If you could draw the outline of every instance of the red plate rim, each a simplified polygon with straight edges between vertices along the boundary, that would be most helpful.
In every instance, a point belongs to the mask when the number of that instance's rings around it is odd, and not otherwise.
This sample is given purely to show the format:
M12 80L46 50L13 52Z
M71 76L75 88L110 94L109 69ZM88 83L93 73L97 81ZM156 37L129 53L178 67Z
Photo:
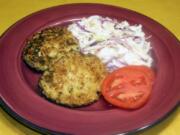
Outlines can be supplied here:
M157 29L152 32L158 31L163 35L157 35L156 33L156 36L162 40L162 37L167 37L165 38L167 39L163 40L163 44L165 44L173 61L175 73L176 73L174 76L175 80L174 78L174 84L178 85L174 88L180 88L180 86L178 83L180 79L180 73L177 72L180 67L180 62L178 62L177 57L180 57L180 53L179 55L180 49L180 44L177 38L164 27L160 24L150 18L138 13L124 8L116 7L108 5L98 4L79 3L77 4L71 4L58 6L42 10L38 12L32 14L17 22L4 33L0 40L0 43L4 43L2 42L7 38L9 34L13 32L13 31L16 27L21 25L25 22L29 20L34 16L47 13L48 12L52 12L55 10L69 8L73 7L86 9L85 8L85 7L90 8L88 7L98 8L105 9L103 10L112 9L118 11L120 10L126 13L128 12L128 13L140 18L146 22L147 23L153 25L151 26ZM1 104L6 111L12 116L26 125L27 125L33 129L37 130L41 132L47 133L48 132L58 134L62 132L57 132L53 130L42 127L38 124L34 122L30 121L24 116L21 113L14 109L13 105L10 103L8 101L3 95L3 89L4 88L0 87ZM172 110L178 106L179 102L180 93L177 93L176 97L177 98L172 101L173 103L167 108L166 112L163 112L161 117L160 115L159 118L152 122L142 126L143 127L138 127L130 131L127 131L127 133L134 132L150 127L155 124L159 122L167 116ZM175 44L172 46L170 46L166 44L170 44L168 43ZM94 112L88 112L93 115L94 115ZM118 113L116 109L113 113ZM106 111L103 115L108 114ZM2 67L2 61L0 64ZM2 86L1 82L0 86Z

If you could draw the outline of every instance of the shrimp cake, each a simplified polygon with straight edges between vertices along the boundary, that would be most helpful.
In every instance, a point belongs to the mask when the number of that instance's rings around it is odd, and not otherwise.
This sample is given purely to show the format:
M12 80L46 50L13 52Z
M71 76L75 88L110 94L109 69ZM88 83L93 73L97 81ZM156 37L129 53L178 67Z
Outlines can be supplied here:
M56 102L56 103L71 107L78 107L90 104L98 100L100 96L100 86L107 72L105 67L102 63L96 56L90 55L84 55L76 52L72 52L58 60L57 62L52 65L49 69L44 72L39 81L39 85L42 90L42 92L47 98Z
M61 27L55 26L57 27L53 27L47 28L33 35L33 37L29 40L28 40L26 45L23 51L23 58L26 63L31 67L39 71L43 71L47 70L50 64L55 61L59 59L59 58L67 53L72 50L78 50L78 42L67 29L66 27Z

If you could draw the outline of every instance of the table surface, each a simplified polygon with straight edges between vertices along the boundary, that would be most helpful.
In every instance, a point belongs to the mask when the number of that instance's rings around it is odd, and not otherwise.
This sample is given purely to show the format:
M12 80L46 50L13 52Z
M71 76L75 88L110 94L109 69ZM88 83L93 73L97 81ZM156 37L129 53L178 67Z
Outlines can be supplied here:
M180 0L99 0L98 3L109 4L126 8L137 11L152 18L157 21L163 25L168 29L180 40ZM42 9L53 6L58 5L72 3L87 3L98 2L95 0L28 0L0 0L0 35L9 27L17 21L23 17L27 15ZM157 125L143 132L137 134L144 135L175 135L180 134L180 107L166 119ZM19 123L12 118L0 108L0 135L39 135L39 133L35 132Z

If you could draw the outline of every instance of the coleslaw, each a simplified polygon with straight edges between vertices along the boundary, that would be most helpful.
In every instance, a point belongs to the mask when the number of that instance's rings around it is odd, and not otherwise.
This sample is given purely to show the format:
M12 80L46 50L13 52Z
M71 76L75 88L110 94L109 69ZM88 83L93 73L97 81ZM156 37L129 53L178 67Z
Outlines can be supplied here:
M92 15L94 16L87 17L75 22L68 26L68 30L72 32L73 36L77 38L79 42L80 50L83 54L91 54L95 55L100 58L110 72L117 69L118 68L123 67L127 65L144 65L150 67L151 67L153 60L150 54L151 49L150 42L147 41L149 37L145 37L145 34L142 29L142 25L131 25L126 21L119 22L118 20L112 19L108 17L104 17L96 15Z

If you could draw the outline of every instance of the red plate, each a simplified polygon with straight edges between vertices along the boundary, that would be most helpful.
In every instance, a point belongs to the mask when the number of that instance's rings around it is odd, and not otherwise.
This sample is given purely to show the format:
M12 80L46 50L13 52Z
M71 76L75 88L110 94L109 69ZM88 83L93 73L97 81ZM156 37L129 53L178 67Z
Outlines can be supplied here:
M95 134L99 135L123 133L133 132L153 125L159 121L172 111L179 102L180 96L180 72L177 71L180 69L180 43L170 32L161 25L153 20L136 12L117 7L97 4L72 4L68 5L59 6L43 10L33 14L19 21L4 33L0 41L0 86L1 104L5 109L7 111L18 120L34 129L44 132L57 133L66 133L82 135L87 134L85 135ZM26 39L31 37L33 33L48 26L57 25L63 25L69 23L74 20L81 19L79 18L89 16L92 15L99 15L106 16L120 20L126 20L133 24L142 24L146 34L152 36L150 39L155 56L156 65L155 66L157 74L155 84L150 101L143 107L137 110L131 111L115 108L106 103L103 99L89 106L76 109L72 109L57 105L48 101L42 97L37 86L37 82L40 74L34 72L25 65L21 58L22 50L25 44Z

